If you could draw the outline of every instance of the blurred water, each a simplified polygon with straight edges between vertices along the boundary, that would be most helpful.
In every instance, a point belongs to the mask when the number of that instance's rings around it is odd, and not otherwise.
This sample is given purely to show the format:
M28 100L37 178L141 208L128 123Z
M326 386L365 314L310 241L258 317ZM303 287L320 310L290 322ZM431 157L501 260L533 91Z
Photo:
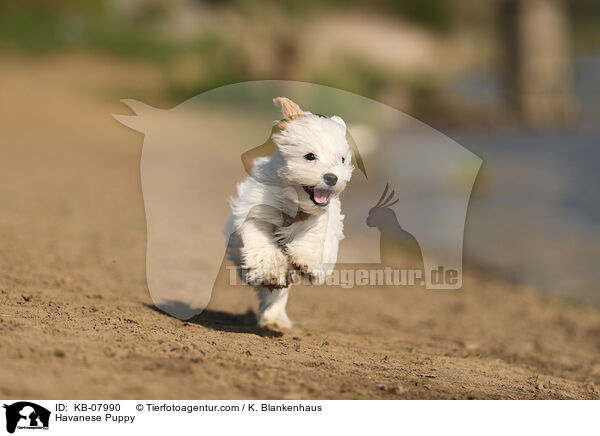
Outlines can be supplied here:
M584 111L590 111L597 114L600 107L600 55L596 54L592 55L580 56L575 59L573 73L573 86L579 102Z
M483 158L484 162L471 201L465 233L465 261L499 272L508 278L538 286L543 290L582 301L600 304L598 259L600 252L600 171L600 128L594 125L583 125L567 131L548 132L506 131L490 133L453 132L450 136Z
M510 129L483 132L463 131L446 132L455 140L481 157L484 161L471 202L465 233L465 261L493 270L511 279L536 285L543 290L588 303L600 304L600 270L598 266L600 251L600 125L600 55L579 57L574 64L574 88L582 113L582 123L568 129L533 131ZM471 87L459 86L459 92L482 93L488 101L500 103L499 86L488 77L478 75Z
M589 54L576 57L573 62L572 77L572 86L584 118L588 119L600 117L600 54ZM491 107L501 107L506 104L503 85L499 76L492 71L476 70L469 70L458 76L451 86L458 99L465 101L471 101Z

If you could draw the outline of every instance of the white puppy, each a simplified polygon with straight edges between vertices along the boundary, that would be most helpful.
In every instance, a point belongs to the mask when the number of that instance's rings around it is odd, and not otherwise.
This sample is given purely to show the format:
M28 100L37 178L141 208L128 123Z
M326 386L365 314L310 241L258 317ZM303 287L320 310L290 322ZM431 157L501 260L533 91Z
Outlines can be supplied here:
M343 237L343 217L339 197L351 177L353 169L351 150L346 139L346 125L339 116L329 118L302 111L297 104L286 98L278 97L273 102L282 109L283 120L276 122L276 128L271 137L278 149L272 156L255 159L250 177L237 186L238 197L232 200L232 214L228 224L227 234L236 235L240 241L240 261L244 279L258 289L259 301L258 325L288 328L292 325L285 310L291 283L299 274L316 284L323 284L336 263L339 242Z

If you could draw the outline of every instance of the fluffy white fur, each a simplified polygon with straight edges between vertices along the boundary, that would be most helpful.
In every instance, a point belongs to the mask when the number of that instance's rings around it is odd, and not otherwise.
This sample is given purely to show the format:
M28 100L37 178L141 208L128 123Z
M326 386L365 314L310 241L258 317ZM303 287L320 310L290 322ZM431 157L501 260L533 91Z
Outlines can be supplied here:
M323 284L336 263L339 242L343 237L343 217L339 197L349 181L353 171L351 151L346 138L346 125L340 117L327 118L304 112L291 100L281 97L274 100L276 105L281 106L284 119L276 123L280 130L271 136L278 149L272 156L256 159L250 177L237 186L238 196L232 200L232 213L228 225L228 233L237 235L241 241L241 266L245 272L245 280L258 289L259 302L258 325L289 328L292 324L286 313L286 303L293 278L300 274L316 284ZM332 174L338 179L332 186ZM328 196L328 203L323 201Z

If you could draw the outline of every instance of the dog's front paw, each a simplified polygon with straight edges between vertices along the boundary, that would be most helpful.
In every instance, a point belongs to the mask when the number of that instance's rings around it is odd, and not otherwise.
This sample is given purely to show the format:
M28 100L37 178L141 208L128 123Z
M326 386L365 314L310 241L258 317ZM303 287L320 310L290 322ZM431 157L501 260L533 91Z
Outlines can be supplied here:
M294 269L299 272L302 277L308 280L311 285L321 285L325 283L326 279L326 273L322 268L318 267L312 267L312 268L305 264L301 265L293 264Z
M288 261L287 257L279 251L275 251L264 256L253 266L247 267L246 282L251 285L259 287L265 287L271 289L279 289L287 287L291 283L291 279Z
M257 268L255 269L248 269L246 277L246 282L250 285L258 287L264 287L270 289L279 289L286 288L291 282L291 278L290 273L286 270Z

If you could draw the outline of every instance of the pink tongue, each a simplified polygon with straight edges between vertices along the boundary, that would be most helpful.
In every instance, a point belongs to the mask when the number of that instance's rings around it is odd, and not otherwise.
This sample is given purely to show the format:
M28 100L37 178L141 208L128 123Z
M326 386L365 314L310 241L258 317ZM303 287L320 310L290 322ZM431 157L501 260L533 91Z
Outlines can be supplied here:
M318 189L314 189L314 198L317 203L322 204L327 202L329 195L329 191L327 190Z

